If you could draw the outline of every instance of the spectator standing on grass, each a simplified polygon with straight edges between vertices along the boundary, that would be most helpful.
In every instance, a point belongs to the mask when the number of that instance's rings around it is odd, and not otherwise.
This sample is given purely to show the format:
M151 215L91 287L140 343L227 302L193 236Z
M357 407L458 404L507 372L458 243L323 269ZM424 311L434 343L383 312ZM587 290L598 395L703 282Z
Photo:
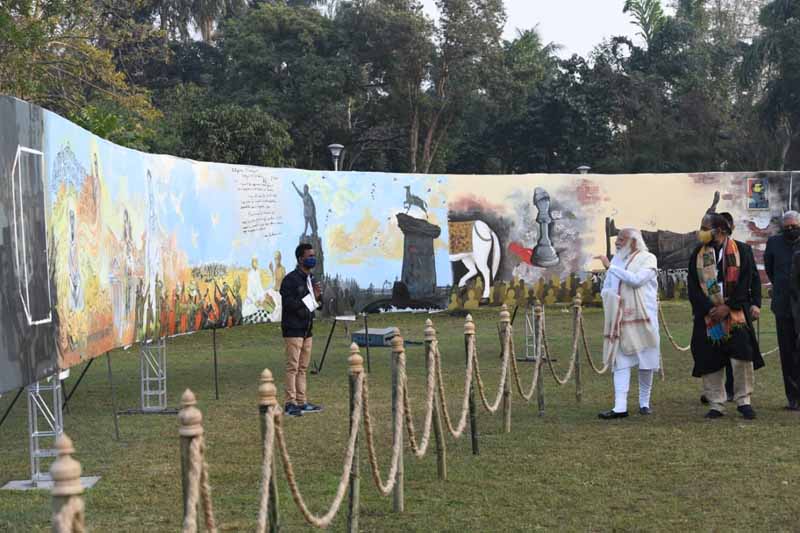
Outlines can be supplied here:
M280 288L282 307L281 326L285 344L286 364L285 389L285 414L292 416L299 416L305 413L319 412L323 407L307 402L307 372L311 357L313 320L315 316L315 310L320 306L321 286L313 277L312 271L316 264L315 250L310 244L304 243L296 247L297 267L283 279Z
M753 322L759 320L762 302L761 281L760 275L757 268L753 268L750 289L750 299L751 303L750 310L750 315ZM725 389L728 402L732 402L734 398L734 382L732 365L729 359L725 369ZM731 232L735 231L735 228L733 216L728 212L723 212L719 215L724 217L731 226ZM750 259L755 266L756 262L750 247L741 250L742 253L750 253ZM708 404L708 400L703 394L700 401L705 404Z
M782 233L768 239L764 258L765 270L772 284L772 299L771 308L774 315L785 391L787 402L786 409L800 412L800 355L798 351L798 330L795 320L799 317L796 303L793 307L793 300L797 301L798 282L792 282L792 272L793 254L800 250L800 214L796 211L787 211L782 218Z
M604 256L596 256L608 270L601 293L605 318L604 325L604 360L606 364L613 359L613 380L615 392L615 400L613 409L599 413L599 418L607 420L628 417L627 398L630 386L631 368L638 367L639 397L639 412L642 416L651 414L650 402L654 373L660 366L660 344L658 320L658 302L657 259L648 249L640 232L627 227L621 231L615 240L616 254L611 262Z
M698 236L700 244L692 253L688 266L688 291L694 319L691 346L694 361L693 376L703 378L704 396L708 399L710 408L705 417L711 419L723 417L726 398L723 375L725 366L730 360L734 376L734 400L737 404L737 409L745 419L754 419L756 414L751 405L754 371L764 365L753 329L750 315L752 270L756 268L749 246L730 237L733 228L725 218L716 214L708 214L703 218Z

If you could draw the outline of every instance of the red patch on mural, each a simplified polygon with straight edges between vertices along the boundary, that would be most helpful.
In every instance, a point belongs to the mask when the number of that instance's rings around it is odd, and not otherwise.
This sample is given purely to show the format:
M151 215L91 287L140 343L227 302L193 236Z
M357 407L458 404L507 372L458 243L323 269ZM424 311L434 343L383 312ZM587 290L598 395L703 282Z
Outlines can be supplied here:
M576 189L576 195L580 204L585 205L601 202L600 186L588 180L581 180L581 181Z
M714 184L720 182L720 177L709 174L689 174L696 184Z
M531 264L531 260L534 252L534 249L527 248L516 242L513 242L509 244L508 248L510 252L518 257L525 263Z
M471 211L475 210L480 211L490 211L501 212L505 210L500 206L492 203L483 198L477 196L473 194L469 194L450 202L449 209L453 211Z

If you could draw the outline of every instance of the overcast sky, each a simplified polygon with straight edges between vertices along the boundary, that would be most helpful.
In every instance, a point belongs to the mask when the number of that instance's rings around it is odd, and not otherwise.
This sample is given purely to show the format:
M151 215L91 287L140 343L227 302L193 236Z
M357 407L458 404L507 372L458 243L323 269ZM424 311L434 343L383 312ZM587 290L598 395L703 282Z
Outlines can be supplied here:
M568 57L574 53L585 56L599 43L605 38L617 35L635 36L637 30L630 22L629 15L621 13L625 0L505 0L507 20L504 36L507 39L514 39L517 29L529 29L538 26L539 32L545 43L553 42L563 45L564 49L559 52L560 57ZM430 15L436 17L435 0L423 0Z

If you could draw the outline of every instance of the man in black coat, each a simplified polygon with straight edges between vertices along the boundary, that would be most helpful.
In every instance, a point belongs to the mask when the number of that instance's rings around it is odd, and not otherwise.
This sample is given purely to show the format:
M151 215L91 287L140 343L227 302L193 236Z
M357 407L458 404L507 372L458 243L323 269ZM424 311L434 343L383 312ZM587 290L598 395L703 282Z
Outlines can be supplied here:
M306 392L307 372L311 357L313 320L315 315L314 310L320 306L321 287L314 279L312 271L316 264L315 252L311 244L303 243L296 248L295 255L297 262L296 269L284 277L280 287L282 309L281 326L285 343L286 361L286 372L285 385L286 401L284 410L287 415L294 416L321 411L322 407L307 402Z
M759 320L762 303L761 278L757 268L753 268L750 289L750 297L751 303L750 312L750 316L753 322ZM734 393L734 382L732 366L730 360L726 366L726 373L725 388L728 401L733 401ZM731 232L735 231L735 228L733 216L728 212L723 212L719 214L726 219L731 227ZM749 246L740 250L742 253L749 253L750 259L756 265L752 250Z
M730 239L731 225L721 215L711 214L704 217L699 235L702 244L693 251L688 266L688 290L694 319L691 346L694 362L693 376L703 378L704 393L711 407L705 417L714 419L723 416L726 396L723 381L724 367L730 360L734 375L734 396L739 412L747 419L753 419L756 415L751 405L754 370L764 366L750 317L752 272L756 267L750 247L744 243Z
M772 301L771 308L774 314L787 404L786 408L795 411L800 410L800 355L797 343L799 331L794 320L800 317L797 308L793 314L793 303L797 301L798 283L793 280L792 272L793 254L800 249L800 212L788 211L782 216L782 233L772 237L768 240L764 257L765 269L772 284Z

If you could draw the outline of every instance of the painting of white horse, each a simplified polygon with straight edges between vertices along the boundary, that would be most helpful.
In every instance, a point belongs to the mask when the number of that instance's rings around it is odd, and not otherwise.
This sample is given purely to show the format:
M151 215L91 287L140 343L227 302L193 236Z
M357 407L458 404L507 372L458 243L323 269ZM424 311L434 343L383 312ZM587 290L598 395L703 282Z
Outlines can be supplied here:
M448 222L449 231L450 251L449 259L451 263L462 262L468 271L457 282L458 288L463 288L467 282L480 273L484 281L481 299L486 301L489 297L491 286L499 270L501 259L501 249L498 235L482 220Z

